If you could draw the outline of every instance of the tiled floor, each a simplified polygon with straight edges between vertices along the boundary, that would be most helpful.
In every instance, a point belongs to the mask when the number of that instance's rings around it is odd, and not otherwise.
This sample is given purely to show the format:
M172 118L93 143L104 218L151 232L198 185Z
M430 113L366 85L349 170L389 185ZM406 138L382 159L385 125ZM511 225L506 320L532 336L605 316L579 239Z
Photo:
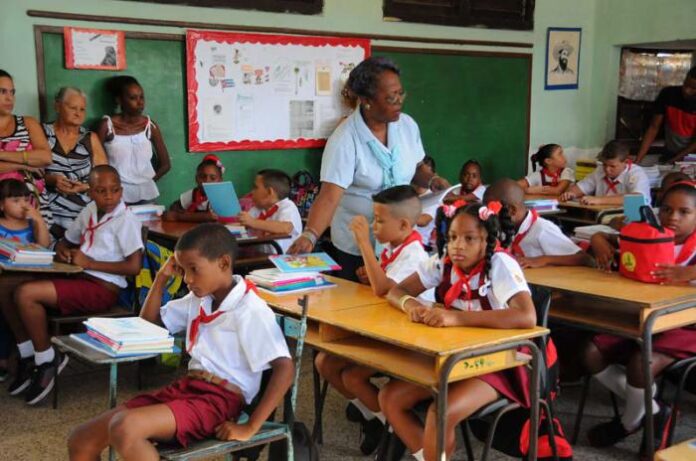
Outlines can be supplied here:
M72 427L106 408L107 402L108 373L104 370L82 374L83 368L72 361L62 376L59 409L54 411L48 401L37 408L26 407L21 399L11 398L5 391L0 391L0 460L16 461L55 460L67 459L65 444L66 437ZM371 458L361 456L358 449L359 431L358 426L347 422L343 416L344 403L335 392L330 392L325 411L325 443L321 450L321 460L366 460ZM601 451L588 447L583 431L580 442L575 448L574 460L636 460L641 435L634 435L614 448ZM596 384L589 400L584 425L585 429L609 416L611 412L608 395ZM305 366L302 373L299 400L298 418L310 425L313 421L311 368ZM696 399L689 394L679 424L677 440L682 440L696 436ZM570 431L579 388L567 388L558 400L557 410L566 431ZM136 394L135 367L122 368L119 381L119 401ZM148 389L165 384L173 378L174 374L159 368L151 371L145 382ZM454 460L465 460L465 455L462 449L455 455ZM512 459L496 452L492 459Z

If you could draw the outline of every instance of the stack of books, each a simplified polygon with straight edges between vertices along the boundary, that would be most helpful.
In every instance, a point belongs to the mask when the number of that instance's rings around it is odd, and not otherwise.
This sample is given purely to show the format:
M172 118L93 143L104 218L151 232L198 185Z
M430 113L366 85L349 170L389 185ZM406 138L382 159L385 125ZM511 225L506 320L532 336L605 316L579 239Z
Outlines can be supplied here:
M14 240L6 239L0 239L0 262L7 264L21 266L51 266L55 253L37 244L32 243L28 244L23 244Z
M525 200L525 204L528 208L533 209L540 213L558 211L558 203L559 203L557 199L536 199L532 200Z
M238 239L243 239L248 238L250 237L247 230L245 226L228 224L227 223L226 227L230 232L235 237Z
M576 161L575 176L576 181L580 181L585 177L593 172L597 167L597 161L593 159L579 159Z
M576 243L581 242L589 242L594 234L601 232L606 233L612 235L620 233L613 228L606 225L598 224L597 225L581 226L575 228L574 231L573 239Z
M252 271L246 278L257 286L259 290L272 294L281 295L290 294L298 292L317 290L336 287L335 284L326 280L324 276L317 272L301 272L285 273L276 268L270 269L261 269Z
M169 353L174 352L174 339L167 330L139 317L111 318L104 318L94 317L83 322L87 328L87 333L72 334L71 337L92 348L113 357L122 357L149 354Z
M661 184L662 174L657 164L652 166L644 166L642 167L646 174L649 180L651 188L659 188Z
M165 210L165 207L161 205L149 204L144 205L132 205L128 207L138 220L142 222L147 221L155 220L162 216Z

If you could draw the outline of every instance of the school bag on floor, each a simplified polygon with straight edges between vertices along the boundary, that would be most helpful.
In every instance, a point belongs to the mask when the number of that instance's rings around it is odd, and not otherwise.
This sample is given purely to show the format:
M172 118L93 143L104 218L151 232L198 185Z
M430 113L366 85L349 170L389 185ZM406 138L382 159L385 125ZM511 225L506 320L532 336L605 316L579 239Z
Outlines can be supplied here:
M619 237L619 271L622 276L643 282L652 283L658 283L662 280L655 278L652 274L658 264L674 264L675 260L674 255L674 233L660 224L649 206L640 206L641 221L630 223L622 228Z
M305 170L300 170L292 176L291 181L290 199L295 203L302 217L307 217L310 208L319 192L319 185L309 171Z

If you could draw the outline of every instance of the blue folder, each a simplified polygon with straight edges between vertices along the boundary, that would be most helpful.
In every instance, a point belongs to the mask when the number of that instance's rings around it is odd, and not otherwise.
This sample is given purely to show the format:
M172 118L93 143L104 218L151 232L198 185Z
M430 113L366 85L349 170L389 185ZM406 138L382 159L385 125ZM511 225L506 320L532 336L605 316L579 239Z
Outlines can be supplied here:
M227 181L216 183L204 183L203 187L211 207L215 214L221 217L232 217L238 215L241 211L241 207L232 182Z
M641 221L641 217L640 210L641 206L644 206L649 204L646 198L641 194L628 194L624 196L624 214L626 223L635 222Z

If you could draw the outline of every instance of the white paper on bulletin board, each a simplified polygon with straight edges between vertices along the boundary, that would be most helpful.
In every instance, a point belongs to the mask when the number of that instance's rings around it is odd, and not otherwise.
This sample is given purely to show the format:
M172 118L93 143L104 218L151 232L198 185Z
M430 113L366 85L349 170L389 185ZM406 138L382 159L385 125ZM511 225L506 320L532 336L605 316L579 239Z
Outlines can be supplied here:
M187 34L187 78L189 129L189 151L239 150L320 147L349 110L344 106L340 93L350 71L370 54L370 40L340 38L228 33L190 30Z

